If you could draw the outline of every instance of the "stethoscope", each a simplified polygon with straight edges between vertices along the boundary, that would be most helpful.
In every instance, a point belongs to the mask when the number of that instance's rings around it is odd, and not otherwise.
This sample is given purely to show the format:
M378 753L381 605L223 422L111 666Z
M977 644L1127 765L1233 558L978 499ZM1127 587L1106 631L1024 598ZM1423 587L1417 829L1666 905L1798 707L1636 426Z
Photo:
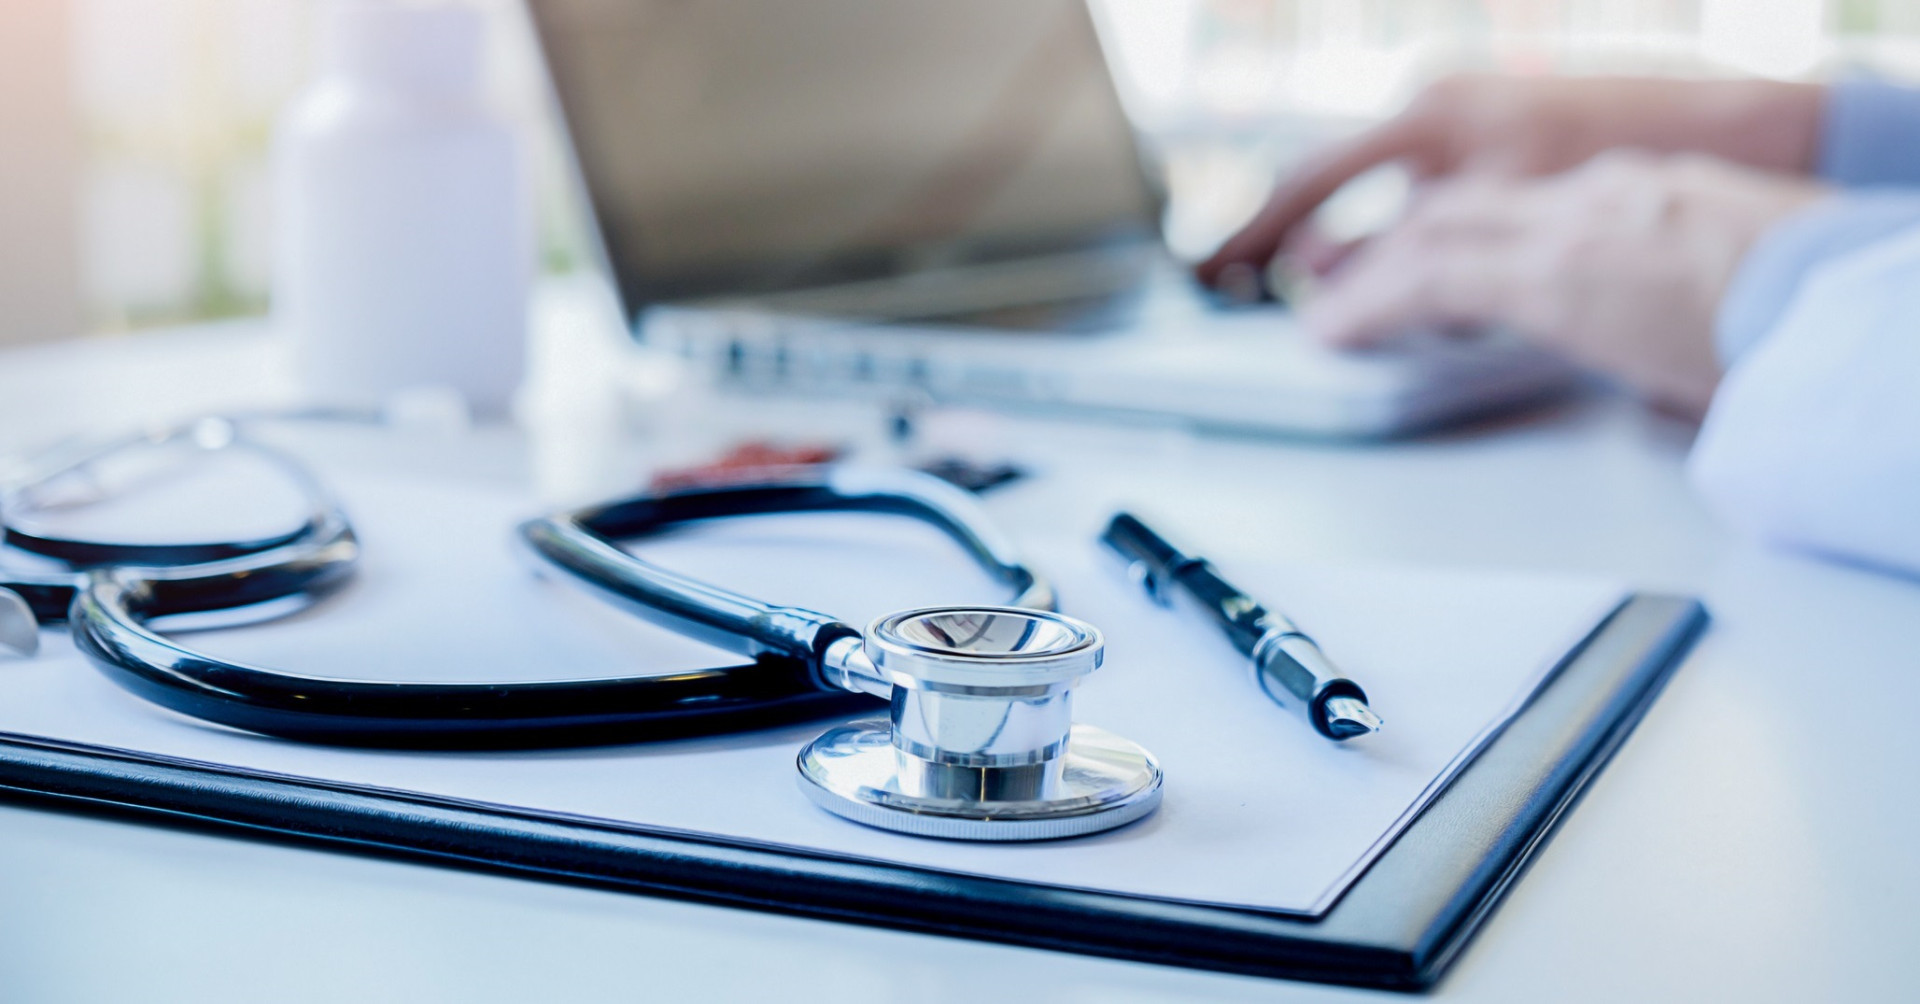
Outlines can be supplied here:
M805 747L797 760L800 787L820 807L867 825L918 835L989 841L1067 837L1110 829L1151 813L1159 801L1163 775L1152 755L1132 742L1071 720L1071 691L1102 662L1104 639L1095 627L1058 613L1052 587L1017 558L970 495L936 478L910 471L826 468L648 494L528 521L517 535L538 566L661 625L746 657L747 663L663 675L501 683L405 683L309 677L240 664L195 651L160 633L172 619L216 614L227 624L280 616L323 598L349 580L361 552L350 523L296 460L242 435L236 422L210 418L167 432L112 443L29 477L0 494L0 542L57 566L34 574L0 570L0 643L31 655L40 625L66 622L77 649L118 685L156 704L205 721L305 742L392 748L504 749L625 742L741 730L867 710L873 696L889 700L889 715L837 725ZM921 520L943 531L1013 594L1006 606L932 606L879 617L862 631L823 613L765 603L639 559L616 544L692 523L744 515L835 511L884 513ZM254 451L288 470L307 495L310 511L297 529L252 540L180 544L130 544L71 539L19 528L12 514L35 507L37 491L114 453L140 447Z

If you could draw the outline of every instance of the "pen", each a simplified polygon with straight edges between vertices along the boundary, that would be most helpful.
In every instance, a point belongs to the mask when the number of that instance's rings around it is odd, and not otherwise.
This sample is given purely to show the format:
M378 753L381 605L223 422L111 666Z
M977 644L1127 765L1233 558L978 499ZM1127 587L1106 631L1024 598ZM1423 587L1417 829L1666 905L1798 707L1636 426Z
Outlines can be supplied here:
M1176 588L1198 602L1219 625L1238 650L1252 659L1260 688L1277 703L1303 716L1317 732L1337 742L1380 730L1382 720L1369 708L1364 690L1338 673L1316 643L1286 616L1270 610L1220 577L1206 560L1184 554L1134 516L1123 512L1113 517L1100 539L1128 563L1129 572L1156 602L1169 606Z

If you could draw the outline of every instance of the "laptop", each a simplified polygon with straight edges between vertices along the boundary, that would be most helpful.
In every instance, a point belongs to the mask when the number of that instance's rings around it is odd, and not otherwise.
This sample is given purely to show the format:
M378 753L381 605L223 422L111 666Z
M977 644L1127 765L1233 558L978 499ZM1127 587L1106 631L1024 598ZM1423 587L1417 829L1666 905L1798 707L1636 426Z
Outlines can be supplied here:
M983 0L929 4L868 0L527 0L611 275L637 336L704 361L722 380L763 392L891 396L1265 433L1360 438L1396 436L1542 397L1566 383L1569 369L1550 355L1503 337L1415 339L1390 350L1348 355L1314 345L1282 305L1224 305L1196 286L1159 238L1165 197L1108 72L1095 19L1083 0Z

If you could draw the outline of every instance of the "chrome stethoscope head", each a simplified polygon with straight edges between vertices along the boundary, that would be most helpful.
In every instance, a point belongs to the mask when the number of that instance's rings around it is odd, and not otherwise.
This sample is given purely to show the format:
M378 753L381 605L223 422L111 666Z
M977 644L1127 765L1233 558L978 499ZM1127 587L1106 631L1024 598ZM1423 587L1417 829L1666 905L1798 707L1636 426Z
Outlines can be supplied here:
M828 731L802 751L797 763L802 788L815 802L834 813L872 826L916 835L990 841L1065 838L1117 827L1152 812L1160 798L1162 771L1149 753L1131 742L1071 721L1071 692L1078 682L1100 667L1105 643L1097 628L1054 612L1055 592L1000 539L973 497L924 474L839 468L788 475L754 484L711 486L641 497L526 524L522 535L545 564L650 620L763 661L748 678L763 681L774 671L770 659L799 673L787 681L818 700L872 694L889 702L889 718L857 721ZM929 607L883 616L861 632L821 612L769 604L658 567L616 546L615 539L641 537L677 523L751 513L836 510L909 515L941 529L1015 594L1010 604Z
M1072 689L1103 662L1104 639L1093 626L1058 613L1013 607L950 606L909 610L876 619L861 637L840 638L827 649L824 670L835 685L890 698L890 717L853 722L828 731L804 749L797 760L802 790L819 806L857 822L909 834L972 840L1033 840L1083 835L1123 825L1152 812L1161 798L1162 772L1152 755L1135 743L1071 720Z

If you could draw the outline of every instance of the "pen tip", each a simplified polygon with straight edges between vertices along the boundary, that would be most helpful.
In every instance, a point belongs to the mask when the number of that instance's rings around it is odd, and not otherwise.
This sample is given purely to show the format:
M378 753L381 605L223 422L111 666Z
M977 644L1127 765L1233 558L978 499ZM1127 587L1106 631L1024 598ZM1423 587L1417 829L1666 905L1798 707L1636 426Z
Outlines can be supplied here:
M1380 731L1382 720L1362 701L1349 697L1337 697L1328 701L1325 707L1327 729L1334 739L1343 740Z

